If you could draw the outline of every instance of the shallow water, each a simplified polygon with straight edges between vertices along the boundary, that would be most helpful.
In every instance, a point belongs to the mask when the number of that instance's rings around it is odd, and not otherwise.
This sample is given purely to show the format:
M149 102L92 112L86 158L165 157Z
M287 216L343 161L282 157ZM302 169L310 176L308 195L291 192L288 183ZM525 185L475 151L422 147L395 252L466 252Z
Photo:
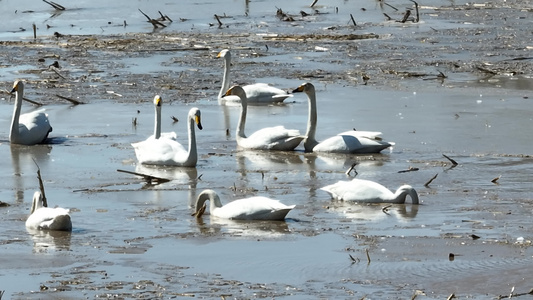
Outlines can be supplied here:
M218 69L187 65L177 59L181 54L157 53L153 55L142 53L121 53L110 73L101 73L106 82L89 83L93 97L77 94L89 103L76 106L56 103L46 106L52 125L51 144L28 147L9 145L7 129L0 133L0 168L0 200L11 205L0 209L0 219L5 229L1 233L0 289L8 299L195 297L267 298L343 298L388 299L407 298L420 291L419 298L442 299L453 293L459 296L483 299L514 291L525 292L531 288L527 273L532 267L531 195L530 190L533 136L524 129L532 126L531 77L525 76L493 76L487 79L460 73L441 84L414 80L392 89L311 79L317 89L319 119L318 140L349 129L381 131L385 140L396 142L395 147L380 154L351 156L304 154L301 147L294 153L270 153L235 150L234 133L240 107L220 107L215 99L218 82L204 91L206 96L193 100L177 91L163 89L163 131L177 131L180 142L186 143L185 118L190 107L200 107L204 130L197 132L199 159L197 168L158 168L137 166L131 143L143 140L153 131L153 95L141 86L115 86L116 81L128 81L136 75L148 74L155 79L170 73L218 75ZM125 18L119 4L76 1L77 8L51 18L52 11L45 3L33 4L2 0L2 10L29 6L36 13L25 13L24 23L51 24L63 34L102 34L150 31L135 7ZM196 195L208 188L218 191L224 203L244 196L265 195L296 206L285 222L237 222L213 219L206 215L199 221L190 216ZM403 184L412 184L420 195L421 205L360 205L334 201L320 188L340 180L350 180L345 171L356 161L357 178L374 180L393 190ZM304 80L283 78L261 71L261 64L289 64L288 69L333 71L348 66L328 62L329 53L319 52L286 53L271 47L273 54L255 58L241 55L235 69L258 67L254 80L268 82L288 89L297 87ZM38 188L36 163L41 170L50 204L72 209L73 233L27 232L24 226L33 192ZM249 107L247 132L278 124L304 132L307 118L307 99L298 93L285 105ZM194 21L172 23L172 30L192 30L215 20L202 8L207 7L218 13L237 7L241 18L247 10L242 1L208 3L199 1L180 4L138 1L139 8L155 17L158 8L170 15L179 11ZM274 5L295 13L306 8L307 3L250 2L248 12L258 29L275 19ZM319 8L328 11L353 9L359 21L362 7L367 6L366 18L382 12L372 2L338 1ZM135 175L117 172L117 168L172 179L166 183L151 186ZM0 100L0 128L9 128L13 101ZM20 73L12 66L1 69L2 80L10 81L21 76L40 78L43 74ZM50 93L29 83L25 91L31 100ZM454 21L428 18L429 26L451 27ZM1 39L28 39L26 35L5 30ZM333 13L318 19L312 26L332 25ZM99 28L107 19L119 24L126 18L129 25ZM14 29L21 27L13 13L5 24ZM399 27L395 30L431 30L424 26ZM129 95L114 98L105 93L112 90ZM460 164L454 167L442 154L449 155ZM371 28L390 32L389 24ZM73 64L69 74L84 73ZM35 65L21 65L19 70L34 70ZM420 170L399 174L411 166ZM437 178L428 186L423 185L437 173ZM456 0L439 5L459 5ZM171 115L181 120L173 124ZM33 109L25 102L23 110ZM490 181L501 175L496 184Z

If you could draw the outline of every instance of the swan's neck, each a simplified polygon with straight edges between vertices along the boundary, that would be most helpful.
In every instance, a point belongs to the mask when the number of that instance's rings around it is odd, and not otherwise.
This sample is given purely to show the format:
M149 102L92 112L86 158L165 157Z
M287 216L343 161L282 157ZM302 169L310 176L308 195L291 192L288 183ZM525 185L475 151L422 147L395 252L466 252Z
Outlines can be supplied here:
M247 115L247 100L246 95L241 93L242 94L238 95L241 99L241 109L240 118L237 126L236 135L237 138L246 138L245 132L245 126Z
M312 152L314 147L318 144L315 138L316 133L317 121L317 114L316 95L314 90L313 90L308 93L307 92L309 108L308 115L308 122L307 126L306 137L304 140L304 147L306 152Z
M30 214L33 214L34 212L42 207L41 195L36 193L33 198L32 204L30 212Z
M222 84L218 97L219 103L223 98L223 97L228 89L229 89L229 76L231 60L228 52L223 58L224 58L224 71L223 75Z
M196 208L195 209L197 213L204 204L208 199L210 202L210 213L212 214L213 211L218 208L223 206L222 205L219 196L214 191L210 190L206 190L200 194L197 200L196 204Z
M194 129L195 123L195 119L194 115L189 117L188 128L188 139L189 145L188 150L187 159L186 159L189 165L195 165L197 161L197 148L196 144L195 127Z
M155 122L154 133L154 137L155 139L159 139L161 135L161 107L159 106L155 106Z
M412 204L419 204L419 200L417 192L411 187L408 188L404 187L400 187L396 192L394 198L392 202L394 203L403 204L406 202L406 198L408 195L411 199Z
M19 120L23 98L23 86L19 85L17 90L16 93L14 110L13 114L12 119L10 134L10 142L13 142L17 140L19 135Z
M212 194L210 198L210 210L211 214L215 209L222 207L222 205L219 196L216 194Z

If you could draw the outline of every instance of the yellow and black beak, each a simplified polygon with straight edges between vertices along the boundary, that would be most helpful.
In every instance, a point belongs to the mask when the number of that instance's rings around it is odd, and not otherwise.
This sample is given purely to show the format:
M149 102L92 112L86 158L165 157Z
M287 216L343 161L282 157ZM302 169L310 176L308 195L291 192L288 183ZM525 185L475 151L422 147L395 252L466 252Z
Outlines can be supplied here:
M160 97L156 97L155 101L155 105L159 107L162 106L162 98Z
M292 93L301 92L305 91L304 90L304 85L300 85L300 86L292 91Z
M201 122L201 117L197 115L196 117L195 115L195 121L197 125L197 126L201 131L203 128Z
M228 91L224 94L223 98L224 96L228 96L232 95L233 91L233 87L231 87L231 88L227 90Z

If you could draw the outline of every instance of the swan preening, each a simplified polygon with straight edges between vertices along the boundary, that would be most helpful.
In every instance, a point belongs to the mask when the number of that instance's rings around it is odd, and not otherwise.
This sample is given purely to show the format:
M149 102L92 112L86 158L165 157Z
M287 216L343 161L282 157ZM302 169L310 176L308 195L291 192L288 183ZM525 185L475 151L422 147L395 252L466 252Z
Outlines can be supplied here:
M48 115L44 113L44 109L38 110L21 115L21 109L24 93L24 83L18 79L14 84L11 93L16 93L14 110L12 120L10 131L9 139L12 144L33 145L43 143L47 138L52 129L48 119Z
M246 94L249 103L264 103L283 102L286 98L294 96L287 93L287 92L264 83L256 83L242 86ZM237 102L241 99L235 96L224 97L224 95L230 86L230 82L229 77L231 61L231 52L227 49L223 49L217 56L217 58L223 57L224 61L224 71L222 85L218 97L219 103L228 102Z
M195 123L200 130L202 129L201 118L201 111L197 108L192 108L188 114L188 150L184 148L181 144L166 135L161 135L158 139L157 137L160 130L158 115L160 116L160 103L161 101L159 97L159 101L153 101L156 106L156 123L154 135L144 141L131 144L134 148L137 159L141 164L162 165L189 167L195 167L197 162L197 151L195 129L194 130Z
M235 200L223 206L222 205L219 197L215 191L211 190L204 190L198 195L195 207L196 215L202 209L205 202L209 200L210 202L210 212L211 216L225 219L242 220L284 220L286 216L296 205L288 206L279 201L259 196Z
M365 203L389 203L402 204L406 202L406 197L410 196L412 204L419 204L419 199L416 190L409 185L404 185L398 188L396 192L394 193L382 185L372 181L360 179L354 179L350 181L340 181L334 184L323 187L320 189L329 192L333 198L337 200L351 201Z
M377 153L393 145L393 143L383 141L379 136L382 132L360 131L353 130L340 133L319 143L315 138L317 123L317 114L316 95L314 86L310 83L304 83L292 92L303 92L307 95L309 104L309 111L306 138L304 141L304 147L306 152L312 152L349 153Z
M36 191L33 197L30 215L27 220L25 224L28 229L43 230L72 231L72 226L71 219L69 214L69 210L62 208L51 208L43 206L43 197L40 191Z
M259 130L247 137L244 133L247 113L247 106L248 102L246 93L241 86L233 86L226 92L225 96L235 95L241 99L241 111L236 133L236 139L238 146L244 149L263 150L276 150L289 151L295 149L306 136L301 136L299 130L291 130L287 129L282 126L268 127Z

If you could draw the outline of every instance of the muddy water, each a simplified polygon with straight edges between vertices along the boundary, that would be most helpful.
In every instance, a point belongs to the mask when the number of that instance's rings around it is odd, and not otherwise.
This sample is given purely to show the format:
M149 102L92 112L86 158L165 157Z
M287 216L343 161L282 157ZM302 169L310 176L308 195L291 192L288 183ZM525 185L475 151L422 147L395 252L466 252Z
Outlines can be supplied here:
M400 38L357 43L369 60L350 57L343 42L270 43L270 50L254 57L246 47L263 50L263 42L248 38L238 38L224 31L217 37L207 31L209 51L143 52L94 49L77 52L54 44L11 46L5 50L14 54L23 46L32 58L60 52L63 80L41 71L43 65L18 55L2 55L1 77L6 89L14 78L28 78L26 97L44 102L54 128L50 144L30 147L9 146L7 129L0 134L1 176L0 200L11 205L0 208L1 232L0 288L6 299L165 298L184 296L202 298L349 298L384 299L411 298L443 299L451 294L479 299L531 289L528 272L533 266L531 244L531 147L533 136L525 130L532 125L531 80L529 74L487 76L465 69L443 68L450 77L444 81L392 77L386 70L435 70L434 63L399 59L383 60L384 55L417 56L416 52L391 50L395 45L426 44ZM250 78L290 89L311 80L317 89L319 115L318 140L348 129L383 131L385 139L397 143L394 148L381 154L350 156L304 154L301 150L291 153L269 153L235 150L234 133L240 108L218 106L217 99L221 62L209 59L230 39L238 49L235 64L238 81ZM131 143L145 139L153 131L153 108L150 102L155 92L163 94L163 131L176 131L181 142L186 143L185 118L190 107L200 107L204 130L197 132L199 159L197 168L154 168L137 166ZM207 216L198 221L190 216L195 196L206 187L219 191L224 202L250 195L265 195L296 206L285 222L238 222L213 219ZM394 205L383 211L383 205L358 205L333 201L319 187L349 178L344 172L356 161L357 178L375 180L392 189L407 183L418 189L422 205ZM27 232L24 226L33 192L38 188L35 162L40 166L50 204L72 209L73 233ZM286 105L249 107L247 132L278 124L305 131L308 103L304 95L295 95ZM284 34L346 21L331 13L307 23L273 23L272 4L296 13L306 6L285 7L285 3L251 2L248 13L255 24L271 25ZM460 31L470 25L431 15L442 13L427 8L425 21L446 33L436 36L438 51L430 49L424 54L476 59L475 52L453 53L445 28L458 26ZM432 28L376 24L380 8L358 2L340 1L320 9L328 11L353 7L357 17L362 6L371 7L366 30L410 34ZM48 19L64 34L96 34L107 41L112 39L88 25L69 28L70 14L108 18L103 11L81 2L76 10ZM176 32L214 21L190 3L181 7L161 3L164 13L190 10L190 18L204 21L171 24ZM13 102L6 97L0 103L0 128L9 128ZM116 169L139 172L170 179L166 184L148 185L140 178ZM73 106L50 99L56 94L78 97L88 104ZM241 1L221 6L195 1L195 5L216 8L239 7L239 23L246 8ZM368 86L351 78L360 75L353 65L372 71ZM44 2L38 13L24 13L44 25L39 16L51 15ZM151 32L151 26L127 25L128 32ZM127 18L130 25L145 21L135 10ZM2 38L25 39L24 34L5 31ZM152 6L140 1L139 8L154 15ZM330 52L310 51L315 45L330 47ZM153 41L172 32L142 36ZM454 167L442 154L448 155L460 163ZM467 9L469 15L479 15L483 10ZM467 39L462 47L480 47ZM90 69L102 71L83 79ZM527 62L511 69L527 70ZM477 21L475 27L483 33L484 24ZM437 173L437 178L427 186L423 185ZM461 5L453 0L441 5ZM411 167L419 171L398 173ZM174 87L177 81L189 87ZM173 124L171 115L181 120ZM27 102L23 110L33 109ZM501 175L496 184L490 181ZM15 2L1 3L13 7Z

